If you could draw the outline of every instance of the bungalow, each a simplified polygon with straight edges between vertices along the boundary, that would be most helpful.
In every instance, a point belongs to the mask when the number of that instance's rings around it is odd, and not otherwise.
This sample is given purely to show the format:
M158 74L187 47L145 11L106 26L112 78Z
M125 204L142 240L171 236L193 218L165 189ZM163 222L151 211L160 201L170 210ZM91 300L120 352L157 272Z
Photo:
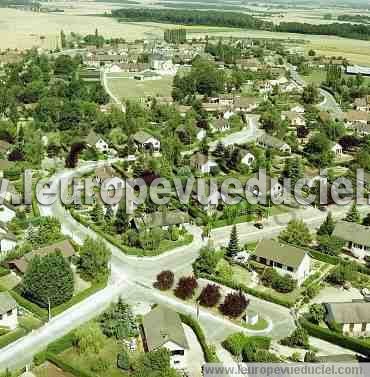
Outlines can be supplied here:
M189 223L190 219L188 214L183 212L179 210L174 210L172 211L156 212L139 217L134 218L131 222L131 227L138 231L146 229L160 228L164 230L168 229L170 226L174 226L183 227L184 225Z
M361 302L349 302L327 303L324 304L327 313L326 317L328 322L336 323L341 326L342 334L346 336L357 337L370 337L370 302L363 301Z
M234 96L229 94L224 94L219 96L218 101L219 104L229 106L233 105L234 101Z
M97 135L94 131L95 130L91 130L88 135L84 140L87 146L91 148L92 147L97 149L100 153L104 153L108 151L109 150L109 146L104 140L104 139Z
M296 281L299 287L309 275L311 267L311 261L309 255L305 250L289 245L281 244L274 240L262 240L257 246L256 250L253 256L257 262L264 264L272 268L282 275L289 275Z
M15 248L17 244L17 240L16 236L12 233L8 232L3 233L1 230L0 235L0 261L4 259L9 252Z
M143 326L144 342L147 351L151 352L165 347L170 353L170 366L176 369L187 369L187 354L189 347L184 328L179 315L174 311L166 307L158 306L150 312L144 317L142 322Z
M17 304L11 295L7 292L0 292L0 328L7 328L11 330L15 330L18 325L18 313Z
M254 97L239 97L235 99L234 104L234 110L238 112L245 112L249 113L253 111L258 108L258 102L256 98Z
M341 145L337 143L333 143L333 144L331 148L331 152L333 152L336 158L341 158L343 154L343 149Z
M368 95L361 98L356 98L354 102L354 104L355 110L359 111L370 112L370 95Z
M356 223L341 221L336 224L333 234L334 237L341 239L346 242L346 247L355 257L363 260L365 257L370 256L370 228Z
M218 166L216 162L211 160L209 160L208 156L200 152L197 152L191 156L190 161L190 165L192 169L198 170L203 174L207 174L211 173L212 168L214 168Z
M370 124L359 123L355 123L351 125L351 128L355 134L362 137L370 135Z
M360 111L356 111L353 110L346 112L344 116L344 119L347 126L351 126L357 123L367 124L368 123L370 119L370 115L366 112Z
M208 103L203 103L202 106L205 111L211 113L223 113L227 111L228 110L228 106L217 103L212 103L206 102Z
M256 159L255 157L250 151L246 150L240 150L241 157L241 163L249 167L253 164Z
M282 120L288 120L289 124L292 126L298 127L305 126L306 124L306 122L304 118L301 114L291 111L283 111L281 115Z
M290 154L291 154L291 147L285 142L275 137L265 134L257 139L257 143L260 147L265 148L270 148L275 149L283 153Z
M153 71L149 70L145 70L145 71L135 74L134 79L140 81L158 80L161 79L161 76L157 73Z
M137 144L138 148L144 151L159 152L160 150L160 141L151 135L144 131L140 131L136 133L135 133L133 137L134 142Z
M292 107L290 111L301 114L304 114L305 112L305 108L301 105L297 105L293 107L293 109Z
M14 269L23 275L26 272L30 262L36 256L42 257L60 251L65 259L68 259L75 255L75 251L74 248L69 240L64 240L47 246L28 253L21 257L7 262L10 268Z
M15 164L14 162L3 159L0 159L0 178L3 178L4 176L4 171L5 171L12 168Z
M217 119L213 121L212 120L211 128L213 132L225 132L229 130L230 129L230 125L228 121L224 119L220 118L222 119Z
M280 197L284 192L283 187L276 178L272 178L267 175L263 171L259 171L251 176L246 183L246 190L251 193L255 197L260 197L265 198L269 197L276 198Z

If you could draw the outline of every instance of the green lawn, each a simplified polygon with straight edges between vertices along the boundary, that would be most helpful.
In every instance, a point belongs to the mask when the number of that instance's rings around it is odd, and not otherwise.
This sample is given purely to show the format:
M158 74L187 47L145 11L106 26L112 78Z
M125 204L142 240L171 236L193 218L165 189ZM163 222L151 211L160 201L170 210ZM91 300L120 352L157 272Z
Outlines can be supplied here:
M302 75L302 78L308 83L313 83L317 85L319 85L325 80L326 76L326 71L324 70L313 70L309 75L305 76Z
M248 329L257 331L259 330L263 330L267 328L268 324L268 323L264 318L260 318L257 323L253 325L245 323L244 322L243 327L247 328Z
M105 343L99 354L92 354L88 353L84 354L79 354L75 348L70 348L59 355L66 363L76 368L77 369L84 370L93 375L97 375L100 377L124 377L126 374L116 368L117 359L117 355L122 348L122 345L120 345L113 339L106 338ZM101 359L106 360L109 364L109 368L105 371L97 373L96 374L92 372L92 367L97 364L97 359Z
M18 277L12 274L9 274L0 278L0 286L6 290L10 290L14 288L19 284L20 280Z
M132 79L126 78L112 79L108 79L108 85L111 91L120 99L138 99L149 96L162 96L169 97L171 96L172 88L173 76L163 76L160 80L156 80L140 81Z

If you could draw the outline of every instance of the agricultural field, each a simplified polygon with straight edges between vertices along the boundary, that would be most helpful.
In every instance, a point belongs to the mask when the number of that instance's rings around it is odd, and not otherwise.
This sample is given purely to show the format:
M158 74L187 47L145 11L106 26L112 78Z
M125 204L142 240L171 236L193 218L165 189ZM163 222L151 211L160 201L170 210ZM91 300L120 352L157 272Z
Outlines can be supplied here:
M122 99L137 99L148 96L164 96L166 97L171 96L173 76L165 76L158 80L140 81L128 78L112 78L108 79L108 85L110 89L117 98Z

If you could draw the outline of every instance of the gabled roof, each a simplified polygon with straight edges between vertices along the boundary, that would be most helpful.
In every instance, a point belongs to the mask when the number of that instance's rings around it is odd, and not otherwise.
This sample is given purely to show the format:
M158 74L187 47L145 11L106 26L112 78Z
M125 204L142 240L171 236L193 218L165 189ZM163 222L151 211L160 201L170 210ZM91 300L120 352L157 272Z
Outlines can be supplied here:
M139 131L133 135L133 139L137 142L141 144L142 144L148 141L149 139L154 138L153 136L148 133L144 131Z
M197 152L191 156L190 160L192 165L195 165L200 166L206 164L209 160L208 156L198 151L199 152Z
M17 307L17 303L16 302L11 295L7 292L0 292L0 314L4 314L13 309Z
M17 268L19 272L24 273L26 272L29 264L33 257L38 256L42 257L50 254L59 251L61 252L64 258L69 258L75 254L74 248L69 240L64 240L44 247L36 250L24 255L23 257L12 260L7 263L10 265L12 265Z
M336 224L334 229L333 236L341 239L348 242L353 242L362 245L370 247L370 228L356 223L351 222L341 221Z
M86 143L87 144L91 146L95 146L97 142L98 142L100 138L98 136L95 132L94 130L90 130L89 134L86 136L84 140Z
M12 145L6 141L4 140L0 140L0 153L4 154L6 153L11 149Z
M184 224L189 222L189 215L179 210L172 210L174 211L162 212L156 212L148 214L141 218L137 218L134 220L137 227L140 228L145 228L149 229L167 226Z
M301 264L307 253L305 250L290 245L282 244L273 240L262 240L257 246L254 255L258 257L265 258L273 261L277 263L297 269Z
M239 97L235 99L234 104L235 107L245 108L246 107L257 105L258 103L257 99L254 97Z
M287 143L273 136L266 134L259 138L259 141L268 146L272 148L280 149L281 148L286 145L287 145Z
M364 302L355 302L327 303L325 304L329 317L337 323L340 324L353 324L370 323L370 302Z
M189 347L184 330L180 317L176 312L166 307L158 306L154 309L143 318L143 326L147 345L150 352L163 346L168 342L172 342L180 346L184 349L189 349Z

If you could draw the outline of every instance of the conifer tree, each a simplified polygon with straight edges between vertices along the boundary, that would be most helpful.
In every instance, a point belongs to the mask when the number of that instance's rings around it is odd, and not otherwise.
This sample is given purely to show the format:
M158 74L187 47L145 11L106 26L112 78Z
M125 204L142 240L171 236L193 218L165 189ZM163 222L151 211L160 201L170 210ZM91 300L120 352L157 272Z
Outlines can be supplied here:
M347 214L346 218L344 220L348 222L360 223L361 219L360 213L359 213L355 202L351 207L348 213Z
M326 235L331 236L333 232L335 227L335 223L333 219L332 214L330 211L327 217L318 230L317 233L318 236L322 236Z
M234 225L231 232L230 239L227 249L227 256L231 258L238 254L240 251L239 241L238 236L237 229L236 225Z

